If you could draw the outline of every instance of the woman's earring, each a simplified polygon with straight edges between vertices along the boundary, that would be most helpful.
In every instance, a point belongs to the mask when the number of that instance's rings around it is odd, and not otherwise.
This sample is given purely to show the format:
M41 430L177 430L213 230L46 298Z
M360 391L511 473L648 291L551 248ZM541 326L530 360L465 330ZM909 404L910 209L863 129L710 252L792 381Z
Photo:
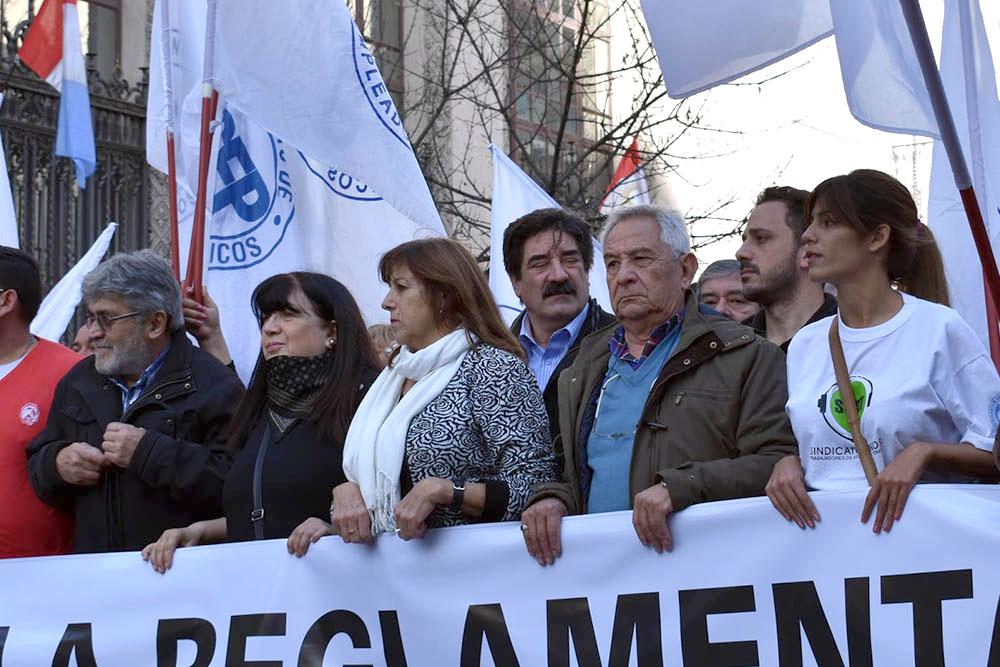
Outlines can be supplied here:
M326 347L329 349L333 349L336 343L336 339L335 337L331 337L326 340Z

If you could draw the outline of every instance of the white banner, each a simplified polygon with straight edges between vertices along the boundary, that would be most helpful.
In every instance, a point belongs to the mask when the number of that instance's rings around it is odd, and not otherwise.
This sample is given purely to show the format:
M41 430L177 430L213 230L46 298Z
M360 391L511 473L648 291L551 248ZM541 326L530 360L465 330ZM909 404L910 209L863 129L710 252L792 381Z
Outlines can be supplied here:
M637 543L628 512L569 518L563 524L564 555L552 567L542 568L526 555L517 524L487 525L431 531L424 540L406 543L390 534L371 547L342 544L338 538L324 538L301 560L288 555L283 540L181 549L170 572L159 576L135 553L0 561L0 659L6 667L37 665L278 666L347 665L582 665L694 666L733 665L994 665L1000 657L1000 640L994 630L1000 581L996 566L1000 543L1000 489L994 486L921 486L911 496L903 519L889 534L875 535L858 521L864 491L813 494L823 519L815 530L800 530L785 522L763 498L697 505L671 518L675 551L660 556Z
M402 242L443 234L441 227L427 228L412 222L351 174L320 164L270 134L235 110L224 106L219 115L220 124L216 131L210 185L208 236L206 243L206 285L220 309L223 331L241 377L248 381L260 348L259 326L254 318L249 301L253 288L266 278L278 273L301 270L326 273L343 282L357 301L368 325L388 320L380 305L388 289L377 273L380 256Z

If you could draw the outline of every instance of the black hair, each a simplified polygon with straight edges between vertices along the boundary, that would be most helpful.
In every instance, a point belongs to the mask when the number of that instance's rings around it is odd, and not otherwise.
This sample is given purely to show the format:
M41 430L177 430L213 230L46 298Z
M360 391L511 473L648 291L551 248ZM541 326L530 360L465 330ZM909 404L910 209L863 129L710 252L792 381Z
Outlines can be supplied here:
M784 203L786 207L786 213L785 222L792 231L796 246L800 245L800 240L806 226L804 219L805 205L810 193L807 191L787 186L772 186L766 188L759 194L755 203L758 206L765 203L774 201Z
M528 239L543 231L551 230L569 234L575 241L583 260L585 270L589 271L593 265L594 249L591 229L580 217L562 209L551 208L536 210L517 219L506 228L503 239L503 250L504 266L507 273L515 279L520 279L524 253L524 247Z
M0 289L10 289L16 292L20 306L20 314L25 323L31 323L38 311L42 298L42 289L39 270L37 263L30 255L16 248L0 246Z
M299 310L290 300L297 288L304 294L319 317L326 321L336 322L337 342L329 362L329 381L321 390L314 403L310 420L317 425L323 439L343 444L351 420L363 396L360 386L375 376L380 366L359 308L354 298L343 284L327 275L310 272L292 272L269 277L254 289L251 301L254 314L261 325L274 312ZM266 382L263 371L263 355L259 354L248 389L234 416L228 441L230 448L241 448L266 404Z

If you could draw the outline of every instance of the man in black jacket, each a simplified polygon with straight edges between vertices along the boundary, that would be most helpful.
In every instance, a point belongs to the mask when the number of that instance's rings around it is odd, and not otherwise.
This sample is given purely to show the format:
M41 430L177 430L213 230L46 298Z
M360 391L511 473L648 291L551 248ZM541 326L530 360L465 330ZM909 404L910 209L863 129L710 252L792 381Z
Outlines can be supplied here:
M55 506L72 507L75 514L74 549L77 553L136 550L157 539L164 530L222 514L221 489L232 458L224 445L226 429L244 390L235 373L189 342L184 332L180 289L165 261L149 250L112 256L86 277L82 290L95 353L75 366L58 384L45 430L28 447L30 478L40 499Z
M505 230L503 246L505 268L511 280L515 292L525 306L524 310L512 324L512 332L518 338L528 357L528 364L542 390L553 439L559 434L557 380L560 373L573 363L583 337L615 321L614 316L602 310L595 300L590 298L588 273L593 263L594 248L590 229L582 219L562 209L539 209L512 222Z

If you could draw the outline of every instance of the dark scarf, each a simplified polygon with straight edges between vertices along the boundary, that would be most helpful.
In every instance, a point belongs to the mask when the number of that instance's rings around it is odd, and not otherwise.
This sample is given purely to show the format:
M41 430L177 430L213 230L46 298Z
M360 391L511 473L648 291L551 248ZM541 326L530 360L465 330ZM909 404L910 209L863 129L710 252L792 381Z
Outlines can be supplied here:
M328 350L319 355L308 357L286 356L278 356L264 361L264 367L269 407L280 415L293 418L308 416L319 390L330 380L327 371L332 351Z

